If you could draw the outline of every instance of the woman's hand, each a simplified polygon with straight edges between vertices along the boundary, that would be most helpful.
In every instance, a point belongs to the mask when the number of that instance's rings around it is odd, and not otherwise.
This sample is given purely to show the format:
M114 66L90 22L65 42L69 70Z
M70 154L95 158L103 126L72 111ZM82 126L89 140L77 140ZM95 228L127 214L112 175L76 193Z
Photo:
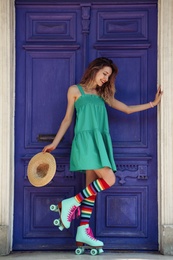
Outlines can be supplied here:
M155 100L152 102L154 106L156 106L160 103L163 92L162 90L161 92L161 87L159 87L157 92L155 96Z
M57 147L52 143L44 147L42 151L43 153L47 152L51 152Z

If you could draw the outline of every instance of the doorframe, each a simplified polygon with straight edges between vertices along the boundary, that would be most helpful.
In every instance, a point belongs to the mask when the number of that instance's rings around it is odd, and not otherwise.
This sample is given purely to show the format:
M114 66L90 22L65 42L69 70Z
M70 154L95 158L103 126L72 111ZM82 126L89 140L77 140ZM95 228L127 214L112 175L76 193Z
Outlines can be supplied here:
M164 92L161 103L158 107L157 119L158 121L157 141L158 159L158 221L159 235L158 239L160 252L165 255L173 255L173 198L172 194L173 190L173 173L172 175L173 167L173 122L172 118L173 104L173 93L172 89L173 75L172 70L173 72L173 36L173 0L158 0L158 65L157 69L158 81L157 79L158 85L161 85Z
M11 251L12 247L13 219L14 191L14 143L15 139L14 134L15 90L15 15L14 0L1 0L0 3L0 59L0 255L6 255Z
M158 164L158 208L159 216L158 221L159 235L158 240L160 253L167 255L173 255L173 198L172 193L173 189L172 185L173 181L173 177L172 173L173 169L173 122L172 118L173 104L173 93L172 89L173 75L173 36L173 4L172 0L158 0L158 82L164 90L164 94L161 103L157 109L158 130L157 134ZM8 255L12 249L13 235L13 216L14 194L14 149L15 137L14 133L15 101L15 0L1 0L0 3L0 58L0 134L1 138L0 153L0 255Z

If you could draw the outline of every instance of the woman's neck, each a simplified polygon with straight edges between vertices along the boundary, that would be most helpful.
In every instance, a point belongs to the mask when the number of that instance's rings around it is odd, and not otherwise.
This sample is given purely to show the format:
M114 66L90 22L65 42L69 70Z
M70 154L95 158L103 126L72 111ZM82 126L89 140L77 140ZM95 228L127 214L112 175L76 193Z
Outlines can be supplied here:
M97 94L97 91L96 86L92 85L88 86L86 86L82 84L81 85L83 88L85 92L85 93L92 94Z

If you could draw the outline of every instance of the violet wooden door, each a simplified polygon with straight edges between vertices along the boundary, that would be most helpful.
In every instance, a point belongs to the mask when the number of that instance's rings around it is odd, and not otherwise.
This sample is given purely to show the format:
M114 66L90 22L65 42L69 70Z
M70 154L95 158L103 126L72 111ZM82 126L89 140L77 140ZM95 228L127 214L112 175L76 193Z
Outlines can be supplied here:
M85 176L80 173L69 172L69 158L71 143L73 136L73 123L59 146L53 153L57 163L57 172L50 184L41 188L35 188L29 182L27 176L27 165L31 157L43 148L57 131L63 118L67 104L66 93L69 86L78 83L88 62L100 56L112 58L119 68L119 72L116 84L117 89L116 98L130 105L152 101L155 95L157 79L156 71L157 63L157 0L135 1L109 1L109 4L96 1L91 3L75 2L68 3L57 1L48 1L16 0L16 56L17 60L16 77L15 158L15 197L14 220L14 235L13 250L41 250L74 249L76 229L79 221L74 222L69 230L60 231L52 224L57 215L49 210L49 206L67 197L73 196L85 186ZM128 250L157 250L158 246L157 201L157 171L156 108L129 116L108 107L110 129L113 143L115 160L118 168L116 184L110 189L99 194L91 223L95 235L105 243L105 249Z

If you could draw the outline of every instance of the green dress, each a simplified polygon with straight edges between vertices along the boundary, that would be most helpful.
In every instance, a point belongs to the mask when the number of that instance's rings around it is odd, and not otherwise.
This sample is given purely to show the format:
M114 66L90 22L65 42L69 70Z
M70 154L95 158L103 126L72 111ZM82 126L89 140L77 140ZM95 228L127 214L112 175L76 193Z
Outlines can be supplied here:
M83 88L79 85L77 85L81 95L75 103L76 115L76 123L74 131L74 138L72 144L70 160L70 171L81 171L99 169L104 167L108 167L115 171L116 171L116 166L114 161L112 145L111 138L110 139L108 120L107 112L104 101L101 97L91 94L85 94Z

